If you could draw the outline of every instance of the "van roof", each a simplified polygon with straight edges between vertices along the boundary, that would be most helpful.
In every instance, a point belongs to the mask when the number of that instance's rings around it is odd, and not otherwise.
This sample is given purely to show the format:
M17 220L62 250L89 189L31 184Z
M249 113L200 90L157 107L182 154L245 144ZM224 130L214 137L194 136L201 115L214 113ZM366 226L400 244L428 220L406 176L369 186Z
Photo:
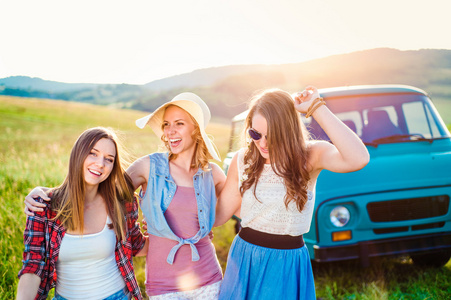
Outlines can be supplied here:
M336 97L345 96L362 95L380 94L401 93L416 93L420 94L427 95L425 91L421 90L421 89L406 85L397 85L391 84L389 85L368 85L346 86L329 88L319 89L320 95L325 98L328 97Z

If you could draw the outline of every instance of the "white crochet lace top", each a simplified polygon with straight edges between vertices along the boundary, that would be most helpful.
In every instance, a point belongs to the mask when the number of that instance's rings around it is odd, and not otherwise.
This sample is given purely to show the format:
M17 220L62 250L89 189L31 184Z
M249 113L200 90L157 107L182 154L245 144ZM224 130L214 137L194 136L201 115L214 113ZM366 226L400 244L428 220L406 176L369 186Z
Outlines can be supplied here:
M286 189L282 178L275 174L270 164L265 164L261 175L258 181L256 192L257 200L253 192L253 187L245 191L242 198L241 211L241 226L248 227L263 232L272 234L297 236L309 232L314 206L315 196L314 187L307 191L308 196L308 200L301 213L299 212L294 201L290 202L287 209L284 202L284 197L286 193ZM245 149L240 149L238 157L239 187L244 180L244 155Z

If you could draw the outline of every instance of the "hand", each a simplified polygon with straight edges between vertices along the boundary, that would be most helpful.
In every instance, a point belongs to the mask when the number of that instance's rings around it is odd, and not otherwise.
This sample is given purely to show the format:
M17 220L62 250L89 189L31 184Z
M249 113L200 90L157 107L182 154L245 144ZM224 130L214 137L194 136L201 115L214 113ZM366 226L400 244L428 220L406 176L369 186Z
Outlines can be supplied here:
M214 235L213 231L210 231L208 235L211 241L212 239L213 241Z
M305 90L294 95L295 107L297 111L303 113L307 113L307 111L310 106L315 99L319 98L319 94L317 88L312 86L307 86Z
M142 220L142 230L144 235L146 236L148 235L147 228L147 223L144 217Z
M46 201L50 201L50 199L48 196L41 187L36 187L25 197L24 204L25 202L25 207L24 211L26 215L30 216L34 216L34 211L43 211L43 207L46 207L46 204L35 201L36 198L40 197L44 200Z

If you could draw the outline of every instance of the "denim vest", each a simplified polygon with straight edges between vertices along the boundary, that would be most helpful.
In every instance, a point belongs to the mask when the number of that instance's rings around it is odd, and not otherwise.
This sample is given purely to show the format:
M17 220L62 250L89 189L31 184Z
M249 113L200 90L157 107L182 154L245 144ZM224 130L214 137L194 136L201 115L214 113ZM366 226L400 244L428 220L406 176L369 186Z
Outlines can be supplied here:
M215 220L216 198L215 188L212 171L203 171L200 167L193 177L193 181L197 206L199 226L200 230L193 236L187 239L182 239L173 233L166 220L164 214L172 200L177 188L177 186L172 177L169 171L168 153L154 153L149 155L150 159L150 168L147 186L145 195L140 194L140 203L143 214L148 224L148 233L157 236L174 240L179 243L172 248L167 258L167 262L172 265L176 253L181 246L185 244L189 244L192 252L192 261L199 261L199 255L195 244L201 239L208 235L212 228Z

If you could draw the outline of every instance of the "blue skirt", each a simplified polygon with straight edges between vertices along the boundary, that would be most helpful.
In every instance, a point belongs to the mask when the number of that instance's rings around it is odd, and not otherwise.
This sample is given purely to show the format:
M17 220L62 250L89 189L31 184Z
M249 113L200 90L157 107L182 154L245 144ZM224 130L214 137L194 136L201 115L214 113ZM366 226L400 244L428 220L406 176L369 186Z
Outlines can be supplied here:
M296 249L275 249L258 246L247 242L237 235L232 244L229 252L226 269L219 296L219 299L229 300L232 299L266 299L270 300L283 299L316 299L314 281L310 258L306 246Z

